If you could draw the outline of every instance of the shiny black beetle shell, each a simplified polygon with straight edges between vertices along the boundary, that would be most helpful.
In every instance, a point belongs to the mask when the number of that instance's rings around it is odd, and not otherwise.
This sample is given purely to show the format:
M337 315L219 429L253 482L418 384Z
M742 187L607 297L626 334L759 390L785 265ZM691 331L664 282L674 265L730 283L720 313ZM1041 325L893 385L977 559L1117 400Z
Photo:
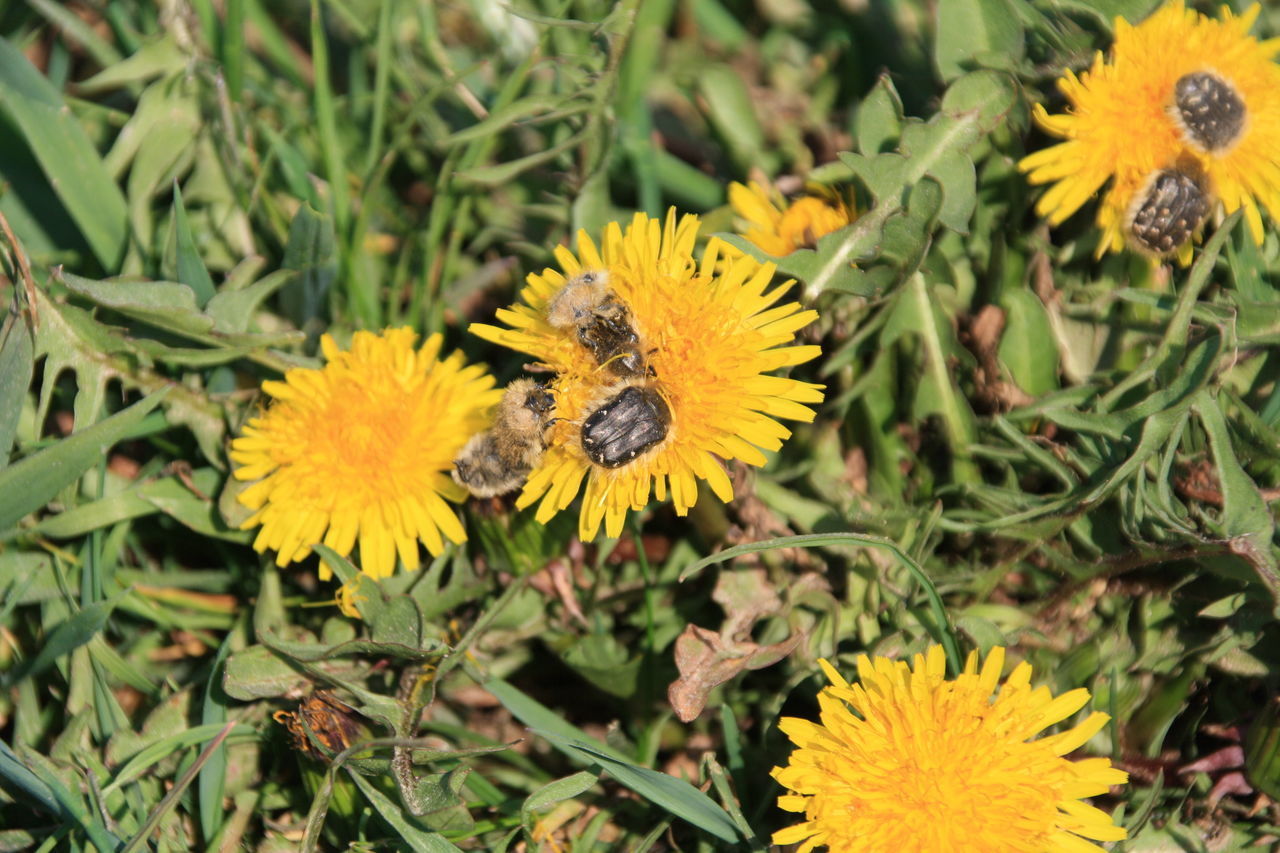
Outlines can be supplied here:
M606 468L615 468L623 466L667 437L671 418L669 407L658 392L650 387L631 385L617 393L586 418L581 429L582 446L592 462Z

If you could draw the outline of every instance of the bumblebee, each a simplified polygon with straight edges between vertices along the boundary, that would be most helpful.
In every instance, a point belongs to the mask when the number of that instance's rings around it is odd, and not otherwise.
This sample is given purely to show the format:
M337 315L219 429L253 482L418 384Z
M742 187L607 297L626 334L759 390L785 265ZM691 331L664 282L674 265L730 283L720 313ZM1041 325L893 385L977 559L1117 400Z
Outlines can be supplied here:
M1212 71L1203 70L1184 75L1176 81L1174 89L1174 103L1170 113L1182 130L1185 138L1191 145L1209 154L1221 154L1237 142L1242 135L1247 117L1246 105L1237 90L1227 81Z
M601 467L612 469L626 464L665 439L670 431L671 413L668 404L653 384L626 384L584 419L581 429L581 444L589 459Z
M1203 177L1192 170L1175 167L1156 171L1135 197L1126 218L1126 233L1139 251L1159 257L1170 255L1196 231L1207 217L1211 209L1212 197Z
M554 408L554 397L545 387L529 379L518 379L508 385L498 406L493 427L471 438L454 461L453 479L476 497L485 498L513 491L524 483L530 471L539 463L546 447L546 430L556 420L549 415Z
M597 363L619 378L643 376L650 372L642 352L640 339L634 327L630 310L609 286L609 273L605 270L585 270L569 279L548 304L548 321L553 328L576 331L577 338L592 354Z

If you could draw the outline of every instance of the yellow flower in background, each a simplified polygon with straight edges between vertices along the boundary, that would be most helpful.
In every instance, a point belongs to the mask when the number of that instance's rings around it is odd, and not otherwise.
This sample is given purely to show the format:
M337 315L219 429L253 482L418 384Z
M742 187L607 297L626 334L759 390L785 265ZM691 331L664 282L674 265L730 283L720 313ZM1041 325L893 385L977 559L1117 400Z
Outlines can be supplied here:
M1207 203L1216 197L1228 214L1242 208L1255 243L1264 237L1259 205L1266 206L1273 219L1280 215L1280 68L1273 60L1280 48L1280 39L1258 41L1247 33L1260 11L1256 4L1238 18L1224 5L1221 19L1207 18L1177 2L1168 3L1136 27L1117 17L1115 43L1109 59L1098 53L1091 69L1078 76L1067 70L1058 85L1070 104L1067 114L1050 115L1040 104L1035 107L1036 120L1048 133L1068 140L1025 157L1019 164L1033 184L1053 183L1037 203L1037 211L1055 225L1061 223L1109 183L1096 217L1103 234L1098 253L1121 250L1136 212L1147 198L1154 176L1167 170L1190 174L1203 188ZM1191 245L1185 239L1176 250L1183 263L1190 259Z
M279 566L305 558L319 542L346 556L359 541L361 571L377 579L393 575L397 556L410 571L419 568L419 540L434 555L443 551L445 538L458 544L466 540L462 525L442 496L458 499L462 493L449 477L453 458L470 436L488 426L488 413L503 394L482 366L465 364L460 351L440 360L442 337L434 334L415 350L416 333L403 327L378 334L356 331L349 351L342 351L328 334L320 342L327 364L321 369L290 369L282 381L263 382L263 390L275 400L269 408L248 422L230 450L237 480L259 480L240 494L239 501L254 512L241 529L262 525L253 545L258 552L273 549ZM331 570L321 564L320 577L327 580Z
M870 853L1032 853L1101 851L1092 841L1116 841L1127 836L1106 813L1081 801L1127 781L1127 775L1102 758L1065 759L1101 729L1109 717L1096 712L1065 732L1032 739L1046 728L1067 719L1087 704L1091 695L1083 687L1054 698L1046 687L1030 687L1031 666L1021 662L1000 686L1005 650L995 647L979 670L977 652L970 654L961 675L946 681L944 650L935 645L908 663L861 656L856 663L860 684L848 684L827 661L819 662L832 684L819 692L820 723L784 717L778 726L796 745L787 766L774 769L773 776L788 792L778 798L782 810L804 814L805 821L774 833L773 844L799 844L799 853L824 845L831 850Z
M788 202L779 198L776 202L765 188L753 181L746 185L734 182L729 185L729 201L735 213L751 225L742 235L763 251L774 256L783 256L801 248L813 248L820 237L844 227L857 219L856 209L835 191L824 187L812 186L814 194Z
M535 357L556 373L549 386L555 398L555 421L547 432L548 446L540 465L532 471L516 504L522 508L540 501L536 518L543 523L570 505L586 483L578 525L581 539L593 539L603 521L608 536L620 536L626 513L670 496L681 516L696 502L699 478L723 501L732 500L733 490L722 460L739 459L756 466L766 463L760 448L776 451L790 434L775 418L811 421L815 413L807 405L822 401L822 387L769 373L811 360L820 353L817 346L790 346L797 331L817 318L816 313L781 299L792 283L771 286L775 267L744 256L726 261L721 240L711 239L699 263L693 256L700 221L693 215L678 217L673 209L664 222L638 213L624 231L616 222L607 227L600 247L584 232L579 232L577 254L559 246L555 254L561 268L530 275L520 303L496 315L510 328L474 323L470 329L481 337ZM607 365L600 365L571 329L553 327L548 319L548 305L569 279L584 271L603 271L615 296L626 305L650 373L634 384L653 390L670 412L664 438L627 463L610 469L594 463L583 448L582 423L618 392L619 380Z

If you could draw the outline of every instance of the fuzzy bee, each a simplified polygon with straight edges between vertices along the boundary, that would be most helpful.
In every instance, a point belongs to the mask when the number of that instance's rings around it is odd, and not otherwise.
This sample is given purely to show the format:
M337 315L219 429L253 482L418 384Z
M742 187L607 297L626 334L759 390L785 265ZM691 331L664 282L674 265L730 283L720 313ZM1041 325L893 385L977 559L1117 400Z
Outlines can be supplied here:
M643 376L650 372L645 360L639 336L634 328L630 310L609 286L609 273L605 270L584 270L569 279L548 304L548 321L552 327L563 330L576 330L578 341L591 352L597 363L619 378Z
M518 379L509 384L497 408L494 425L471 438L454 461L453 479L476 497L487 498L513 491L524 483L530 471L539 463L546 447L546 430L556 420L549 415L554 408L554 397L546 388L529 379Z
M612 469L626 464L665 439L670 431L671 415L669 405L653 384L634 383L625 385L610 396L584 419L581 428L581 444L589 459L601 467Z
M1212 203L1212 196L1203 178L1195 170L1172 167L1155 172L1135 197L1126 217L1126 231L1132 243L1141 251L1158 257L1170 255L1189 239L1208 216Z

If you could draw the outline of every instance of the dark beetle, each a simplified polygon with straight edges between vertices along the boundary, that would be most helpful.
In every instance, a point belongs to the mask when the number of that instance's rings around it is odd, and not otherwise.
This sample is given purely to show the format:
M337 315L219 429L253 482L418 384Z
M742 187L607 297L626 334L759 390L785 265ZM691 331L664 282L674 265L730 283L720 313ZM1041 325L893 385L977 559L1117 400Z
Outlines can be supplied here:
M1140 193L1130 213L1128 228L1131 237L1139 248L1156 255L1168 255L1189 239L1209 214L1211 207L1211 198L1197 175L1177 168L1168 168L1155 173L1144 192Z
M1241 136L1247 116L1246 106L1240 95L1227 81L1208 70L1186 74L1175 83L1175 111L1189 140L1206 152L1221 152L1232 146Z
M671 419L670 409L659 393L651 387L631 385L614 395L585 419L581 431L583 448L592 462L606 468L617 468L629 462L641 453L659 443L667 436Z

